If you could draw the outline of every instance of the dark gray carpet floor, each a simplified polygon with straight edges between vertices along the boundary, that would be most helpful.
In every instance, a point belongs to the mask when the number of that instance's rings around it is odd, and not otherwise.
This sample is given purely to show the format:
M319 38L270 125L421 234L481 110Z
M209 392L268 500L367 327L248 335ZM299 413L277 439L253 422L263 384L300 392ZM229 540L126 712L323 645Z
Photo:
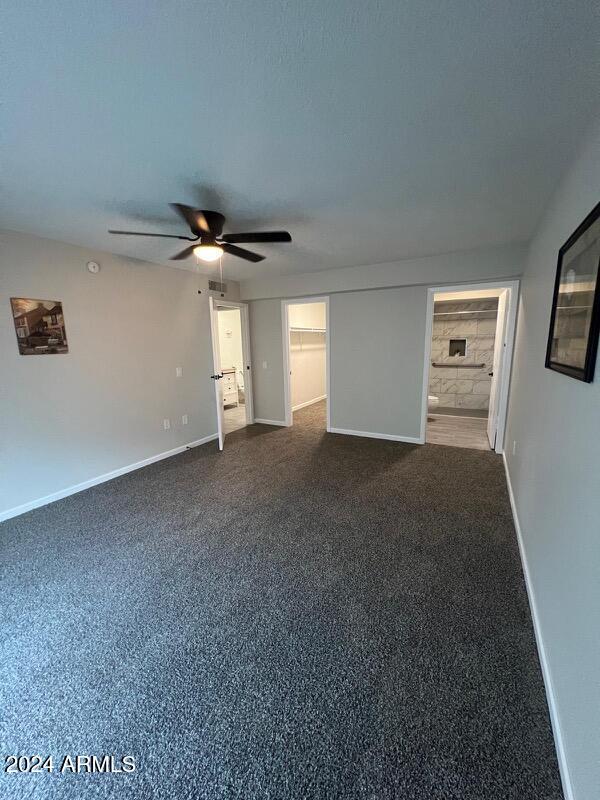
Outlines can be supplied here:
M132 775L2 774L2 798L128 799L283 798L443 800L548 800L562 797L553 743L501 460L493 453L429 445L422 447L323 433L323 407L297 412L293 430L257 426L229 435L225 452L219 455L213 442L2 524L2 753L75 754L133 754L138 768Z

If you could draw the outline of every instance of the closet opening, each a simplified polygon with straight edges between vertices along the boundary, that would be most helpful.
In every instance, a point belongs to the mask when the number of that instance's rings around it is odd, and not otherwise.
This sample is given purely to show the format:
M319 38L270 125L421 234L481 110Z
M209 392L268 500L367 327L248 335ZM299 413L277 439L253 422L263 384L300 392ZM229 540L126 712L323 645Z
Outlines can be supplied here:
M282 310L284 345L284 390L286 413L286 425L291 426L295 420L305 419L313 427L321 427L325 430L329 430L329 359L328 298L308 298L283 301Z

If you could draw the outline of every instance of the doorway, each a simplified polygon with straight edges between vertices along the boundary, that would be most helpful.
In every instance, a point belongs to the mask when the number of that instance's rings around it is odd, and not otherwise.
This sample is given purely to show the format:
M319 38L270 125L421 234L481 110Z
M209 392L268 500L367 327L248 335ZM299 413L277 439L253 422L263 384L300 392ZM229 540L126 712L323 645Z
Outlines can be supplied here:
M428 443L502 452L517 305L518 281L510 281L499 285L485 284L430 289L428 298L427 333L423 394L422 439Z
M330 430L329 375L329 297L317 297L282 301L282 312L284 364L284 387L285 421L287 426L293 425L295 412L311 417L311 423L326 430Z
M241 429L254 422L252 395L252 385L248 312L246 304L226 301L209 297L213 351L214 373L212 377L215 383L219 440L219 448L223 449L226 435Z

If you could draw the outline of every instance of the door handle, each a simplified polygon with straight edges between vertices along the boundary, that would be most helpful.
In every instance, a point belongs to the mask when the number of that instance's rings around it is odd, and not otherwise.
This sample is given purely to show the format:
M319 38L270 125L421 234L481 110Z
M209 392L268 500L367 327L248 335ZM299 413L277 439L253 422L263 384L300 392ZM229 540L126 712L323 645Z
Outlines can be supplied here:
M490 372L489 371L488 376L492 377L493 376L493 372L494 371Z
M211 379L218 380L223 378L223 374L219 374L215 375L210 375Z

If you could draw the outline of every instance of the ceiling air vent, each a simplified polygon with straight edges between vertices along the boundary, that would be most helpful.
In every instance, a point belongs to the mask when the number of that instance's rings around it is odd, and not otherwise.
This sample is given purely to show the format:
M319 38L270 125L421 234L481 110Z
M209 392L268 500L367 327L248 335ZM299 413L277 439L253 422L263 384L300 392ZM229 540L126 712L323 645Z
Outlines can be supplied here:
M209 290L214 291L221 293L227 293L227 284L213 280L209 280Z

